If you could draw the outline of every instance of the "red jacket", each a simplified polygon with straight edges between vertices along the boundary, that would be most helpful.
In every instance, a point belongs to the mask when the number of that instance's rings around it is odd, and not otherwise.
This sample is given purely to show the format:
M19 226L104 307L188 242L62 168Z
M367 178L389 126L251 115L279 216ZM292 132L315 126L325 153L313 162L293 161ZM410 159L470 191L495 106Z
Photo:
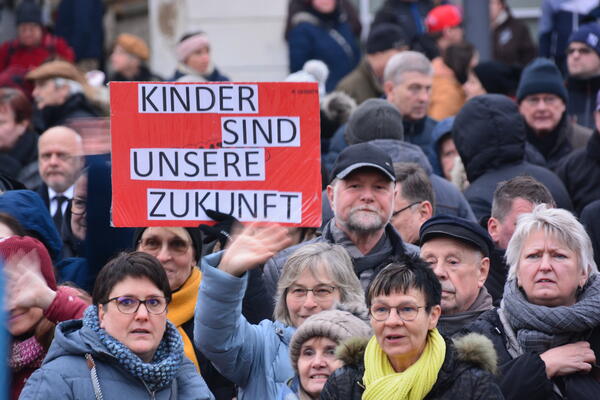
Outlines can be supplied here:
M26 47L20 44L17 39L3 43L0 49L0 73L9 67L19 67L28 70L33 69L49 59L54 58L61 58L70 62L74 62L75 58L74 52L64 39L58 37L48 33L44 33L40 45L36 47Z

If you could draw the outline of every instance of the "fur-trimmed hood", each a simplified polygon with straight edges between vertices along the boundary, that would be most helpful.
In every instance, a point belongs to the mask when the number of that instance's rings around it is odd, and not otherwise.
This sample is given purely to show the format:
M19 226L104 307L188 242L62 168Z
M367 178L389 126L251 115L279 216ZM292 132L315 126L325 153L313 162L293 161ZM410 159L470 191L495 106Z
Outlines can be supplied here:
M495 375L497 372L497 355L492 343L488 338L483 335L476 333L470 333L463 336L457 337L450 339L446 338L446 342L452 344L455 351L457 360ZM364 362L364 353L369 339L359 338L352 338L338 345L336 351L336 355L345 365L357 368L362 366Z

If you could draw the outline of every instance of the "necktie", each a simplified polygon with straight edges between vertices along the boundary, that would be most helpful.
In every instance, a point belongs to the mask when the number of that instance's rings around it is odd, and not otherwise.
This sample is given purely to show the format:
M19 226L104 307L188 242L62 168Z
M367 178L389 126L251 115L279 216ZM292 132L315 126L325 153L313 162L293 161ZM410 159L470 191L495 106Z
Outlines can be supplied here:
M60 195L58 195L53 198L55 199L57 203L57 209L53 217L54 222L57 229L60 234L61 232L64 218L63 216L62 207L63 203L67 201L68 200L66 196Z

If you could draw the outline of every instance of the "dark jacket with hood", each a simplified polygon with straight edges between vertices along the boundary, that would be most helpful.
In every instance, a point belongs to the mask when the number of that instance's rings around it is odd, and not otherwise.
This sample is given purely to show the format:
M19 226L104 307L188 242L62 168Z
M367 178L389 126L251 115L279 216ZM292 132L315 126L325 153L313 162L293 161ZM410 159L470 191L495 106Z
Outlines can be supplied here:
M577 124L591 129L595 129L594 114L596 107L597 94L600 89L600 75L586 79L580 79L569 76L566 83L569 99L567 106L567 113Z
M503 398L494 376L496 369L496 357L492 344L481 335L474 334L451 340L446 338L446 350L445 359L440 370L435 384L424 400L445 399L467 400L472 399L482 399L490 400ZM321 393L321 400L360 400L365 389L362 379L364 374L364 352L367 342L352 340L341 345L338 349L338 356L344 362L344 367L338 369L330 376Z
M545 159L545 166L551 170L556 171L561 162L575 150L584 147L592 134L591 130L568 120L566 112L554 130L541 137L535 134L535 132L526 124L528 142L534 146Z
M493 94L476 97L467 102L455 120L452 135L457 149L463 162L470 185L464 193L478 219L490 215L493 195L498 183L520 175L529 175L546 185L559 207L572 210L571 200L563 184L555 174L546 168L525 161L526 130L524 121L513 101L506 96Z
M38 172L37 157L38 153L37 149L38 135L31 130L27 129L18 139L12 148L4 151L0 151L0 174L16 179L22 183L27 187L32 188L37 186L42 182Z
M592 242L594 253L594 258L597 265L600 265L600 224L597 222L600 221L600 200L596 200L588 205L582 210L580 218L581 223L585 226L587 232Z
M577 213L579 214L585 206L595 200L600 199L600 133L596 129L585 147L577 150L567 157L559 167L557 173L564 183L570 195Z

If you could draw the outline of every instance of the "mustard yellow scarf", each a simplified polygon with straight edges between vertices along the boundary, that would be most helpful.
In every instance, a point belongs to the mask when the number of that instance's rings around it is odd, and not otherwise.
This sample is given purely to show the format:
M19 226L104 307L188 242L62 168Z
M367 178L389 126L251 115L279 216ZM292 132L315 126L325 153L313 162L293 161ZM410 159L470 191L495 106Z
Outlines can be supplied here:
M365 369L363 380L366 388L362 396L362 400L422 400L430 391L437 380L438 373L445 359L446 345L444 340L436 328L429 331L425 348L419 359L411 366L401 373L395 372L388 358L379 345L375 336L371 338L366 348L364 357Z
M187 335L182 327L182 325L194 317L194 312L197 300L198 291L201 280L201 271L197 268L193 266L191 274L180 289L173 293L172 300L168 308L167 317L177 328L182 337L184 345L184 353L195 365L197 370L200 372L194 349L193 343Z

